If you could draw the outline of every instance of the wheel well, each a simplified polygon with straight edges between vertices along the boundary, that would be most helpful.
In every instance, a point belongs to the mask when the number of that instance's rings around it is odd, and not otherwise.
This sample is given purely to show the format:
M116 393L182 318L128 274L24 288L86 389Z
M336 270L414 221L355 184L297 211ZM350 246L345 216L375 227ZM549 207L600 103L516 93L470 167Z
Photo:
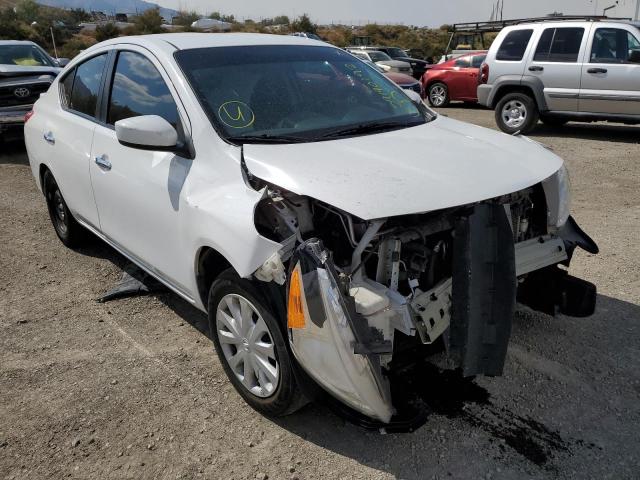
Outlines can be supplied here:
M496 93L492 102L491 108L495 108L499 101L506 95L510 93L522 93L530 96L537 105L537 100L535 95L533 91L530 87L526 86L518 85L505 85L500 87Z
M39 171L39 176L40 186L43 193L44 193L44 178L45 172L50 171L46 165L44 164L40 164Z
M231 265L224 256L211 247L204 247L199 250L196 262L196 281L200 298L205 308L208 308L208 299L209 291L213 282L222 272L231 267Z

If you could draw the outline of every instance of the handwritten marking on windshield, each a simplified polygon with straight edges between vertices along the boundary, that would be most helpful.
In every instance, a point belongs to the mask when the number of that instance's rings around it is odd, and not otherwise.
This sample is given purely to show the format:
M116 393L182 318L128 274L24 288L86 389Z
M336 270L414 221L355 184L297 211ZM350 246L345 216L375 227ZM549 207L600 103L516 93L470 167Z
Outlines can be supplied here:
M218 116L223 123L229 127L239 129L246 128L252 125L255 120L255 115L252 109L245 102L235 101L228 101L219 106L218 112Z
M394 90L384 88L368 76L370 75L365 75L359 67L354 64L345 64L345 67L352 71L353 75L359 79L373 91L379 95L382 99L395 106L402 107L410 104L410 100L404 95L398 95L399 92Z

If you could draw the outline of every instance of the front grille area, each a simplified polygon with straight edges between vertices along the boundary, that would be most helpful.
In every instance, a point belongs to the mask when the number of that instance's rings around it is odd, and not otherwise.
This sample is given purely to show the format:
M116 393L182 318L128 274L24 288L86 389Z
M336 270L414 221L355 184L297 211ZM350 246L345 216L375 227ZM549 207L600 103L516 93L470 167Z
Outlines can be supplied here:
M418 82L411 84L404 85L401 87L408 90L412 90L419 94L421 94L421 87L419 82Z
M24 85L13 83L10 85L0 85L0 106L2 107L24 105L32 104L39 98L40 94L46 92L51 84L50 82L44 81L43 82L33 83L25 83ZM23 96L18 95L22 92L25 93L25 91L20 89L27 89L28 93Z

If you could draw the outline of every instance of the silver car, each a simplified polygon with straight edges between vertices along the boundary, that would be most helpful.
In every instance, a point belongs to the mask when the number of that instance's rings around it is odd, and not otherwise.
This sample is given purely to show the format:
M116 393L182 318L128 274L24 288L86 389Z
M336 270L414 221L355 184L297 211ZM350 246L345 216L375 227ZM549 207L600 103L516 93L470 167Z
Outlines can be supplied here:
M561 125L569 121L612 121L633 124L640 124L640 22L589 19L585 20L544 21L508 27L501 31L491 47L479 75L478 102L495 109L496 124L506 133L527 132L534 128L539 118L549 125Z
M372 62L381 67L386 73L393 72L406 74L412 76L413 72L409 63L407 62L397 60L393 60L390 56L383 52L375 50L355 49L348 49L349 52L360 59Z

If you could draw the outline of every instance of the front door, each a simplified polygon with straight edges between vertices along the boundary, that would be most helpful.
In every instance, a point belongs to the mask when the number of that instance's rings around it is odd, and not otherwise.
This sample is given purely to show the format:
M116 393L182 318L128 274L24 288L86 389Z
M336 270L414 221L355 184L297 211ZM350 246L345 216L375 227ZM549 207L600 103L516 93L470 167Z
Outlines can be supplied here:
M451 99L464 100L475 98L476 94L478 68L473 68L471 63L472 61L472 56L468 55L459 58L455 60L453 68L448 74L447 84L449 91L449 95Z
M582 61L587 42L588 34L583 27L550 27L543 30L539 37L537 45L525 71L525 75L540 79L544 87L544 95L548 109L554 111L569 111L574 112L578 110L578 98L580 90L580 76L582 68Z
M629 25L622 24L618 27L595 28L592 41L589 49L590 54L582 69L582 87L580 93L580 111L585 112L634 115L640 115L640 63L631 63L632 55L638 56L640 51L640 30L636 29Z
M119 120L141 115L160 115L181 132L183 123L172 93L160 72L161 67L142 51L130 49L117 52L107 103L105 125L98 125L95 130L92 153L91 174L103 234L125 253L189 298L185 285L191 281L189 269L193 264L181 239L185 219L182 213L183 189L192 161L168 152L140 150L120 144L117 139L114 124Z

